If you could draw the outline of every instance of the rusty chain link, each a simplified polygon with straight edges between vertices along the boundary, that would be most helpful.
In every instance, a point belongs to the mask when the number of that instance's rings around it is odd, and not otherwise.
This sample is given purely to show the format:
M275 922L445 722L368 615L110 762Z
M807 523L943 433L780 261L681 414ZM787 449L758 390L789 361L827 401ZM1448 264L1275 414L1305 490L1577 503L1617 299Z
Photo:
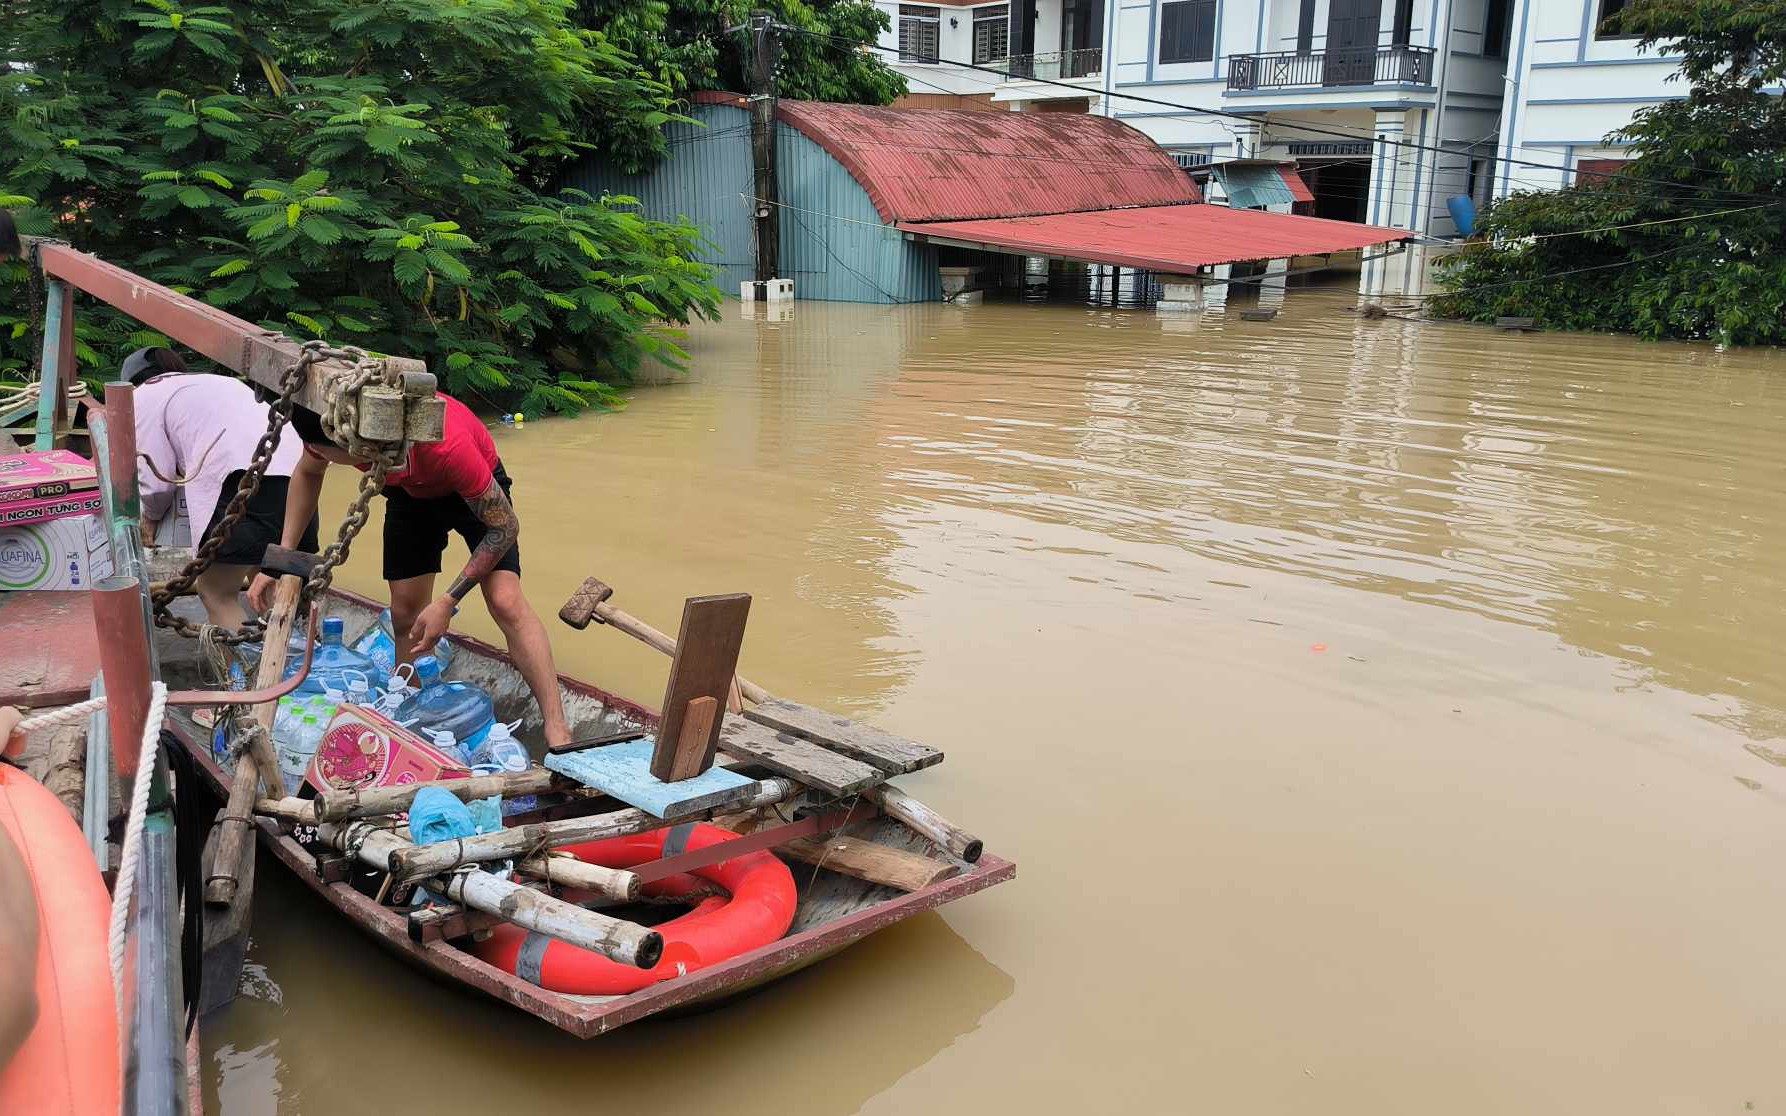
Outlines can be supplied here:
M329 408L319 415L326 436L356 455L373 459L343 520L336 539L325 548L305 587L312 601L329 588L334 570L347 558L353 540L368 519L370 499L382 489L387 470L402 461L403 446L364 439L357 433L359 390L374 382L388 383L391 377L384 362L355 347L334 348L319 340L304 342L299 357L282 375L279 393L269 408L268 425L235 494L194 555L176 576L154 591L151 598L155 625L195 639L203 628L171 613L171 601L189 592L246 513L248 503L258 491L292 411L297 393L306 381L309 366L332 359L354 362L352 371L338 379L329 395ZM239 630L214 634L220 643L239 644L261 638L265 622L251 618Z

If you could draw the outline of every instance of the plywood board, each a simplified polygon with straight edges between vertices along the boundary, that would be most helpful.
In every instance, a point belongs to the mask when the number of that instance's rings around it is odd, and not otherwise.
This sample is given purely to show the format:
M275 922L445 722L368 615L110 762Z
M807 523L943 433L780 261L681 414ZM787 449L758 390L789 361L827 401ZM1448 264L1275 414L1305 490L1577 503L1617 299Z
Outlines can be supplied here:
M942 752L873 727L851 721L835 714L782 699L774 699L746 712L746 717L761 724L819 744L827 749L867 763L890 774L904 774L940 763L944 757Z
M20 590L0 593L0 693L0 705L16 705L38 709L75 703L87 699L94 677L100 672L97 646L89 591Z
M655 742L650 736L631 741L577 752L546 756L545 767L661 818L670 819L718 807L749 797L757 787L756 781L723 767L713 767L695 777L675 782L660 781L650 771Z
M685 780L711 768L721 728L718 716L708 718L704 726L699 723L703 706L695 706L695 722L684 727L690 716L690 704L701 698L712 698L716 710L724 708L736 669L750 604L749 594L731 594L687 599L662 709L663 713L650 768L652 774L666 782Z
M827 750L812 742L733 716L724 716L719 747L729 754L758 764L767 769L834 796L852 795L882 781L887 776L874 767Z

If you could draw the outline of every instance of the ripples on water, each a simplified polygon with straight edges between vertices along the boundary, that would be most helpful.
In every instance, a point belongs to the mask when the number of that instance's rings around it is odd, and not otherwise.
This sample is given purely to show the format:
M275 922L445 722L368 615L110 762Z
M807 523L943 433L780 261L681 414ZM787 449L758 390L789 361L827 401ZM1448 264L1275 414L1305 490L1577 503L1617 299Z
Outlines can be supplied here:
M206 1034L226 1113L391 1111L421 1105L446 1113L719 1108L744 1114L1159 1111L1408 1113L1590 1111L1734 1111L1786 1102L1778 1066L1786 843L1780 570L1786 520L1780 354L1358 319L1349 290L1292 290L1276 322L1056 304L740 307L692 332L693 371L635 391L628 411L495 432L516 487L529 596L545 616L589 573L616 586L620 605L668 627L687 594L749 589L755 596L743 662L772 691L861 714L945 748L950 762L907 782L1020 865L1019 882L907 924L759 996L694 1020L650 1023L580 1046L499 1007L436 987L381 956L286 880L261 889L254 947L258 993ZM610 632L553 631L561 668L655 702L665 662ZM377 546L356 549L343 580L377 592ZM496 634L472 601L458 623L485 638Z

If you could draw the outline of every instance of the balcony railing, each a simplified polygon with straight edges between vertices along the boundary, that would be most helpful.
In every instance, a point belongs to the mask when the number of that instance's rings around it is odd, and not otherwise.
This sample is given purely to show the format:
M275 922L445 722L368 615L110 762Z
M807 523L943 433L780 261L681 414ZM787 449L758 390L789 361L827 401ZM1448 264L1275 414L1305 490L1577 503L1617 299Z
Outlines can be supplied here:
M1074 50L1010 56L1003 67L1016 79L1036 79L1065 80L1089 77L1102 73L1102 51L1099 47Z
M1291 52L1229 56L1228 91L1315 86L1365 86L1377 84L1430 84L1432 74L1433 48L1407 45L1383 47L1334 48L1321 52L1302 54Z

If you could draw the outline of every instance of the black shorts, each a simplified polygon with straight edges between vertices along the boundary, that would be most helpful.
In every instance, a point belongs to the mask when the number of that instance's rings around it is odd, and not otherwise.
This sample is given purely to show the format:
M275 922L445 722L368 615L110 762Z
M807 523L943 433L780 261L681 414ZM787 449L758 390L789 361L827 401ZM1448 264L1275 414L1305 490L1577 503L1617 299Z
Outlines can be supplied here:
M383 535L384 542L383 575L387 582L440 573L449 531L458 533L474 551L488 530L465 499L457 495L421 499L389 485L383 490L386 501ZM520 575L518 542L493 567ZM499 461L493 472L505 495L511 495L512 483Z
M278 543L282 537L289 477L269 475L263 478L254 496L249 501L242 517L213 560L218 564L260 567L266 546ZM218 521L237 492L245 470L234 470L226 478L215 508L202 535L195 539L196 546ZM316 554L318 547L318 519L313 514L298 548Z

